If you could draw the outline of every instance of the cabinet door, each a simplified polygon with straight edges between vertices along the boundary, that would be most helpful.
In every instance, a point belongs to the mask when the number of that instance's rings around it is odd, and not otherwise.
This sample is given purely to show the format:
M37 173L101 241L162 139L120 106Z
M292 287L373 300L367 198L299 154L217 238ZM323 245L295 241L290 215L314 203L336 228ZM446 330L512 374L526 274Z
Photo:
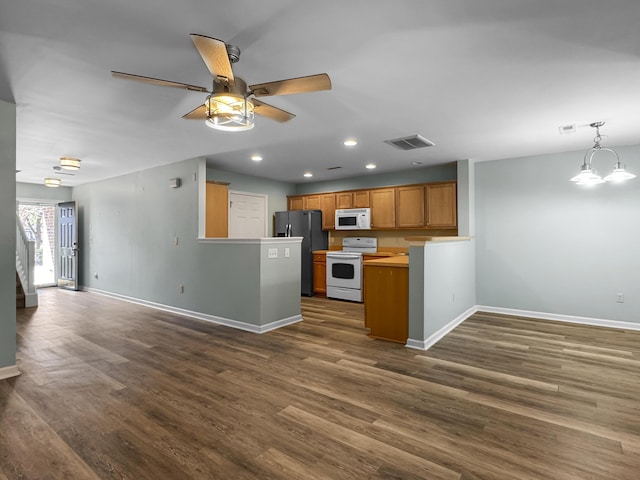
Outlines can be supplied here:
M322 212L322 226L323 230L333 230L335 227L335 220L336 198L335 194L332 193L328 194L324 194L320 196L320 205Z
M362 190L353 192L353 208L366 208L370 207L370 190Z
M313 272L314 280L314 294L326 294L326 255L322 254L314 254Z
M371 225L373 229L395 228L395 188L387 188L385 189L376 189L370 191Z
M339 192L335 194L336 200L336 209L345 209L353 207L353 199L352 192Z
M304 201L302 196L291 196L293 197L288 197L288 210L303 210L304 208Z
M399 228L419 228L423 227L425 222L424 207L424 187L421 185L414 185L416 186L396 187L396 226Z
M425 194L426 228L457 228L457 201L456 182L444 182L446 183L429 184L425 186Z
M320 200L321 196L319 195L305 195L304 197L303 195L304 203L304 209L307 210L320 210L321 208L321 202Z
M206 205L205 236L215 238L228 238L228 214L229 210L228 195L228 185L212 182L206 182Z
M408 337L408 268L365 265L364 270L364 296L365 326L370 329L370 337L405 343Z

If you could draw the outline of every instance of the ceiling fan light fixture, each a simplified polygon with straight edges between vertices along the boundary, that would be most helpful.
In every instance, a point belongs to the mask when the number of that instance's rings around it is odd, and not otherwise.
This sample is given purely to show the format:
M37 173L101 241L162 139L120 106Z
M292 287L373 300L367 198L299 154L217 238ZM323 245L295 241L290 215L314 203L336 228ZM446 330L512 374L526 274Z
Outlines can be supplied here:
M45 178L44 180L44 184L45 186L55 188L60 187L62 180L58 178Z
M212 128L225 131L242 131L254 128L254 105L252 101L246 97L229 94L213 94L208 96L205 102L207 119L205 124Z
M60 158L60 167L67 170L79 170L80 168L81 160L77 158L66 156L64 156Z

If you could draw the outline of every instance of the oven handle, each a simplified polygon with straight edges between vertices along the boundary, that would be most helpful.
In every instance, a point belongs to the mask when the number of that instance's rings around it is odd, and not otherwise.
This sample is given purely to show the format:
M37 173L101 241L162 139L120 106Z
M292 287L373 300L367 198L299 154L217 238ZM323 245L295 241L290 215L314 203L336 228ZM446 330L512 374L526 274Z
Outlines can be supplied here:
M356 260L361 258L361 256L357 255L335 255L327 254L327 258L330 258L336 260Z

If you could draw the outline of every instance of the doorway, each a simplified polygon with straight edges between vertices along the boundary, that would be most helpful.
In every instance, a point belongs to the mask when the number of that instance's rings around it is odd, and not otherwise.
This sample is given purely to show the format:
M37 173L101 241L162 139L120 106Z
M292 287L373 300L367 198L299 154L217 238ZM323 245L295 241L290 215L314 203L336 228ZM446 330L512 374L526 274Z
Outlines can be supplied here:
M56 211L56 204L51 204L20 202L18 204L18 215L21 220L29 240L35 242L35 252L34 283L36 287L52 286L56 285L56 240L56 229L55 225Z

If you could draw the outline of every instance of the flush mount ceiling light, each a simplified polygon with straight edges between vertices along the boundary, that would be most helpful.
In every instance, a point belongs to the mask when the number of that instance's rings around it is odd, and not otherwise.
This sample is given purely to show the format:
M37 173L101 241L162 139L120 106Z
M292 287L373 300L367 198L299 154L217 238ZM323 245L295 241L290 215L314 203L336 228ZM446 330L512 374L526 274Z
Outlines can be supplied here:
M45 178L44 181L45 186L54 188L60 186L62 182L62 180L57 178Z
M345 146L350 147L355 146L358 144L357 140L350 138L351 139L346 139L343 143Z
M576 182L577 185L585 185L589 186L607 182L620 182L635 178L635 175L626 171L626 166L621 162L617 153L612 149L600 146L601 138L599 128L603 126L605 122L594 122L589 125L596 129L596 135L594 139L594 146L585 153L584 160L581 170L577 175L571 178L571 182ZM616 160L613 171L603 179L592 166L592 161L595 155L602 150L614 154Z
M255 154L251 156L251 160L257 162L264 160L262 156L258 154Z
M365 168L371 170L376 168L376 164L370 163L366 165Z
M81 162L81 160L77 158L66 156L64 156L60 158L60 167L67 170L79 170Z
M304 177L309 178L313 176L314 175L310 172L305 172L303 175Z

